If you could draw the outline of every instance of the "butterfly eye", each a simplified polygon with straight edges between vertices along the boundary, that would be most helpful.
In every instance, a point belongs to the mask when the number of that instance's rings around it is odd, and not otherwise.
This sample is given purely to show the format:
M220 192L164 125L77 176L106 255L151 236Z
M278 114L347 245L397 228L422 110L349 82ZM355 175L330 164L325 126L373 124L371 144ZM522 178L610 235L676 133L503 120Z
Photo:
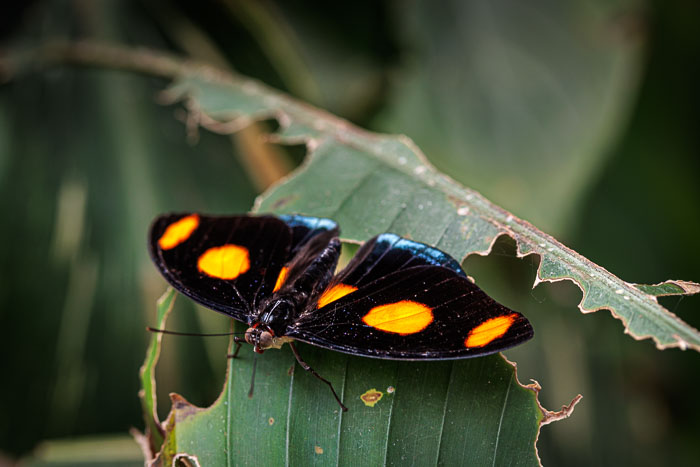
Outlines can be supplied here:
M270 348L273 344L273 337L271 333L266 331L264 331L260 333L259 338L259 347L263 350Z
M255 336L256 332L255 333L255 328L251 327L246 330L245 335L245 340L248 344L255 345L256 345L256 340Z

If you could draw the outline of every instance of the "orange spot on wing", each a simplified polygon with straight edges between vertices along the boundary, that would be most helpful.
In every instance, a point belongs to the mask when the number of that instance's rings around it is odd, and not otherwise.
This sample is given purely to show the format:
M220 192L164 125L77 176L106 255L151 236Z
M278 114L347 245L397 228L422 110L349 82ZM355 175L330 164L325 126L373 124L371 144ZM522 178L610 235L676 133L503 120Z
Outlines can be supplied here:
M323 292L318 301L317 308L321 308L332 302L337 300L357 290L357 287L352 286L344 284L338 284Z
M158 243L159 247L164 250L168 250L174 248L188 239L194 231L199 226L199 217L196 213L188 216L184 217L168 226L162 236L159 238Z
M518 315L516 314L510 314L489 319L471 330L468 336L465 340L465 347L482 347L488 344L494 340L501 337L505 334L515 321Z
M287 277L288 272L288 268L286 266L281 269L281 270L276 281L275 288L274 286L273 292L275 292L279 290L283 284Z
M374 328L382 331L395 333L403 335L412 334L419 332L426 328L433 320L432 309L426 305L411 301L406 300L379 306L372 308L362 319L364 323Z
M202 272L212 277L229 280L234 279L248 271L250 267L249 253L247 249L237 245L227 244L222 246L210 248L201 255L198 260L198 269Z

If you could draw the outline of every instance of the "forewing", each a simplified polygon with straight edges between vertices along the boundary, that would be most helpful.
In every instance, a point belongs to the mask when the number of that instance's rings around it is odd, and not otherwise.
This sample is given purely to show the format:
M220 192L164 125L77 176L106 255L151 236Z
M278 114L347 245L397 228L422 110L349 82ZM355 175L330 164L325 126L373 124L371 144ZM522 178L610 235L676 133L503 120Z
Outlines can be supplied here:
M300 215L280 215L279 219L285 222L292 230L292 247L290 253L290 258L296 256L300 249L309 243L313 238L322 233L332 231L337 234L338 226L336 222L332 220L324 218L319 218Z
M352 354L389 359L428 360L467 358L491 354L522 343L533 336L532 327L525 317L497 303L467 278L446 267L434 266L414 266L385 275L316 309L307 310L287 331L287 335L315 345Z
M180 292L205 306L228 315L241 321L248 322L257 303L271 294L282 267L288 259L293 248L294 237L292 229L284 221L272 216L236 216L218 217L195 214L170 214L158 217L151 226L149 237L149 251L154 262L167 281ZM301 242L305 235L297 235Z

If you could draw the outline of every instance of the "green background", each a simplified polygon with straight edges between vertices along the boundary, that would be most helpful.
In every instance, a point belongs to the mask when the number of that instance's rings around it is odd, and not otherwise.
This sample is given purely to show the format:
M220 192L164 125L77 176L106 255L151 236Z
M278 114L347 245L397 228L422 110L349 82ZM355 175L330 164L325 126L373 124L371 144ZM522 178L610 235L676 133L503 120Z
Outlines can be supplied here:
M35 1L12 7L1 20L3 47L18 47L54 37L91 37L176 51L209 61L215 49L230 66L372 130L404 133L413 138L439 168L629 282L652 283L668 279L700 280L699 151L697 127L700 68L699 7L692 2L571 2L568 7L542 0L519 8L515 2L445 2L438 11L430 2L353 2L331 9L323 2L93 2ZM3 384L0 388L0 450L8 458L26 454L41 440L126 432L132 426L141 427L137 373L148 340L143 324L153 322L155 301L165 287L147 258L144 239L149 221L160 211L183 210L229 213L248 211L258 190L243 167L231 139L202 131L196 145L188 145L177 107L158 106L155 98L166 82L117 72L62 68L16 78L0 87L0 199L2 203L0 309ZM575 308L581 293L571 284L546 284L531 290L537 260L513 258L514 246L504 239L489 257L467 259L466 268L492 296L529 316L538 334L534 342L506 353L518 363L520 380L537 379L542 385L541 402L554 410L580 392L584 397L571 419L543 427L537 447L544 464L692 465L697 459L700 409L694 396L700 367L695 352L657 351L650 341L634 342L605 311L583 316ZM158 372L160 396L175 390L202 407L212 402L222 387L224 339L167 339ZM225 320L179 300L169 327L205 331L226 329ZM662 300L665 305L697 328L696 298ZM304 149L292 148L290 161L299 162ZM160 405L162 416L169 405L164 397Z

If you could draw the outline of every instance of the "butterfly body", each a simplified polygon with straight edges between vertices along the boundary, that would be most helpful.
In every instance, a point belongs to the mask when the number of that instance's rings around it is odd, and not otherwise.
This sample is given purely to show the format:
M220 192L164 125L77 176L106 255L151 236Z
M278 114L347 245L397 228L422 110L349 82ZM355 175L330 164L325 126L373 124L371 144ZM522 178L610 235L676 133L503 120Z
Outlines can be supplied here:
M375 358L405 360L439 360L468 358L494 353L524 342L533 336L532 328L525 317L495 302L468 278L457 261L436 248L389 233L381 234L367 241L342 271L335 273L340 253L339 227L333 220L295 215L267 216L208 216L197 214L170 214L158 217L151 226L149 248L152 259L167 281L185 295L206 306L249 325L244 338L258 353L290 342L299 362L304 365L293 345L294 340L345 353Z

